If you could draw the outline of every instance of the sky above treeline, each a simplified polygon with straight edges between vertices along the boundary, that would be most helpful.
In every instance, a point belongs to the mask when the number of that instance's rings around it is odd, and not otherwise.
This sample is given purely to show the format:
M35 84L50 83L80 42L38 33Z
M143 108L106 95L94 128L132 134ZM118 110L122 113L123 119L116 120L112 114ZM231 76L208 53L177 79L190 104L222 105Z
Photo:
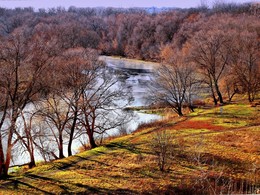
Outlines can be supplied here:
M47 8L60 7L69 8L70 6L81 7L115 7L119 8L140 7L173 7L184 8L197 7L203 4L210 6L212 6L215 2L236 3L259 2L259 0L0 0L0 7L8 8L25 7L32 7L36 9L42 8L49 9Z

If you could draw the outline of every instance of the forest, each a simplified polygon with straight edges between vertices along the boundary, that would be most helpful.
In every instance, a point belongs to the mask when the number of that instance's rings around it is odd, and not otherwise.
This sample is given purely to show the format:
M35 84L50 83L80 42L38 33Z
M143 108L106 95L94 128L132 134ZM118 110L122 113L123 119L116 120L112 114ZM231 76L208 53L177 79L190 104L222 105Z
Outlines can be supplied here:
M64 158L64 139L68 140L68 156L73 155L71 147L73 141L79 138L82 134L86 135L91 149L98 146L94 134L102 134L109 129L117 127L123 124L131 118L131 113L125 111L118 114L117 110L124 108L132 101L131 89L123 86L111 75L99 56L113 56L155 62L160 64L148 94L150 101L168 107L179 116L185 116L184 107L188 107L191 113L203 100L197 101L193 98L198 96L210 99L210 105L221 106L231 102L236 95L243 97L252 105L258 106L259 102L260 80L260 10L259 3L237 4L221 4L216 4L211 8L204 6L188 9L170 9L155 12L140 8L125 9L121 8L81 8L71 7L67 10L61 7L47 10L43 9L36 11L32 8L20 8L12 9L0 8L0 151L0 178L6 178L13 156L18 155L17 150L27 153L30 157L29 168L36 167L36 162L34 157L36 149L46 162ZM27 111L28 106L34 107L34 112ZM16 147L19 142L21 149ZM124 100L123 105L118 101Z

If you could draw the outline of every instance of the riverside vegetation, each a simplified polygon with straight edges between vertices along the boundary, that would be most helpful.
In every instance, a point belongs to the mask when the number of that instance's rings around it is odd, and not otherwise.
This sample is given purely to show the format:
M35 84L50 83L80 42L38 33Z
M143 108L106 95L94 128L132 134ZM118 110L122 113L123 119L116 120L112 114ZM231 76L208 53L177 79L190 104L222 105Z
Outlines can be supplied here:
M122 193L129 194L152 193L190 194L249 193L256 193L260 186L260 149L259 106L255 107L241 101L221 107L207 107L197 108L194 112L183 117L178 117L161 109L159 111L165 115L163 120L141 125L136 131L131 134L109 139L100 147L80 153L70 157L43 164L29 170L24 167L18 169L6 180L0 181L0 188L1 194L23 193L32 194L53 194L82 193L105 194L109 193L116 194ZM164 171L158 165L158 156L156 152L157 138L165 133L169 141Z

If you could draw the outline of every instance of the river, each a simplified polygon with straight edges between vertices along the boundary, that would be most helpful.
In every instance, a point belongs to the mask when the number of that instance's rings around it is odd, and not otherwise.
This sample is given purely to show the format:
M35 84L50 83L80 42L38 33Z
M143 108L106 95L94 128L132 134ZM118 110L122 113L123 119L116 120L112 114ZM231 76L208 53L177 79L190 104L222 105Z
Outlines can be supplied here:
M147 85L151 78L152 74L151 74L157 65L158 64L134 60L123 59L119 58L101 56L100 59L106 62L108 67L112 73L118 76L121 82L125 83L126 87L131 85L133 93L134 100L129 106L131 107L146 106L147 104L145 97L147 90ZM147 123L152 121L161 119L162 117L154 114L146 114L138 111L134 111L134 116L131 121L124 125L124 128L126 128L127 133L131 133L133 131L137 128L139 124L143 123ZM28 162L29 158L26 152L21 154L21 151L16 151L11 165L23 164ZM78 148L81 146L82 140L84 141L87 139L84 135L82 137L74 141L72 146L73 154L77 153ZM113 129L106 132L106 136L115 135L119 133L119 129ZM36 161L41 161L42 159L38 152L35 152ZM67 145L65 139L64 152L65 156L67 156ZM32 105L27 105L26 110L28 111L32 109Z

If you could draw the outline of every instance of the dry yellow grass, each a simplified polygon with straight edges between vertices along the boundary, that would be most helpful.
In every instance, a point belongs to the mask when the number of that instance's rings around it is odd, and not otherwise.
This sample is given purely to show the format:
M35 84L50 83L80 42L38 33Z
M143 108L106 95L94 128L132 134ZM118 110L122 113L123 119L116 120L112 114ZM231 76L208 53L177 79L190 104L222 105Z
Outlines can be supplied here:
M71 157L45 164L5 180L0 181L0 194L44 194L48 193L53 194L83 193L90 194L162 194L166 193L177 194L182 194L189 193L198 194L203 192L202 185L203 182L209 182L208 186L215 182L217 178L221 179L222 185L227 181L232 181L237 187L237 193L243 182L255 187L260 184L260 176L259 172L260 164L260 129L258 125L259 108L252 107L242 104L228 105L224 107L224 113L218 113L215 108L205 110L199 109L194 113L184 118L176 117L168 117L168 119L161 122L156 122L149 125L144 125L132 134L111 139L106 141L104 145L93 150L86 151ZM165 131L173 137L172 139L174 158L169 161L166 172L161 172L158 167L156 158L151 147L151 142L154 135L160 131ZM201 180L206 175L208 180ZM218 185L213 188L219 190Z

